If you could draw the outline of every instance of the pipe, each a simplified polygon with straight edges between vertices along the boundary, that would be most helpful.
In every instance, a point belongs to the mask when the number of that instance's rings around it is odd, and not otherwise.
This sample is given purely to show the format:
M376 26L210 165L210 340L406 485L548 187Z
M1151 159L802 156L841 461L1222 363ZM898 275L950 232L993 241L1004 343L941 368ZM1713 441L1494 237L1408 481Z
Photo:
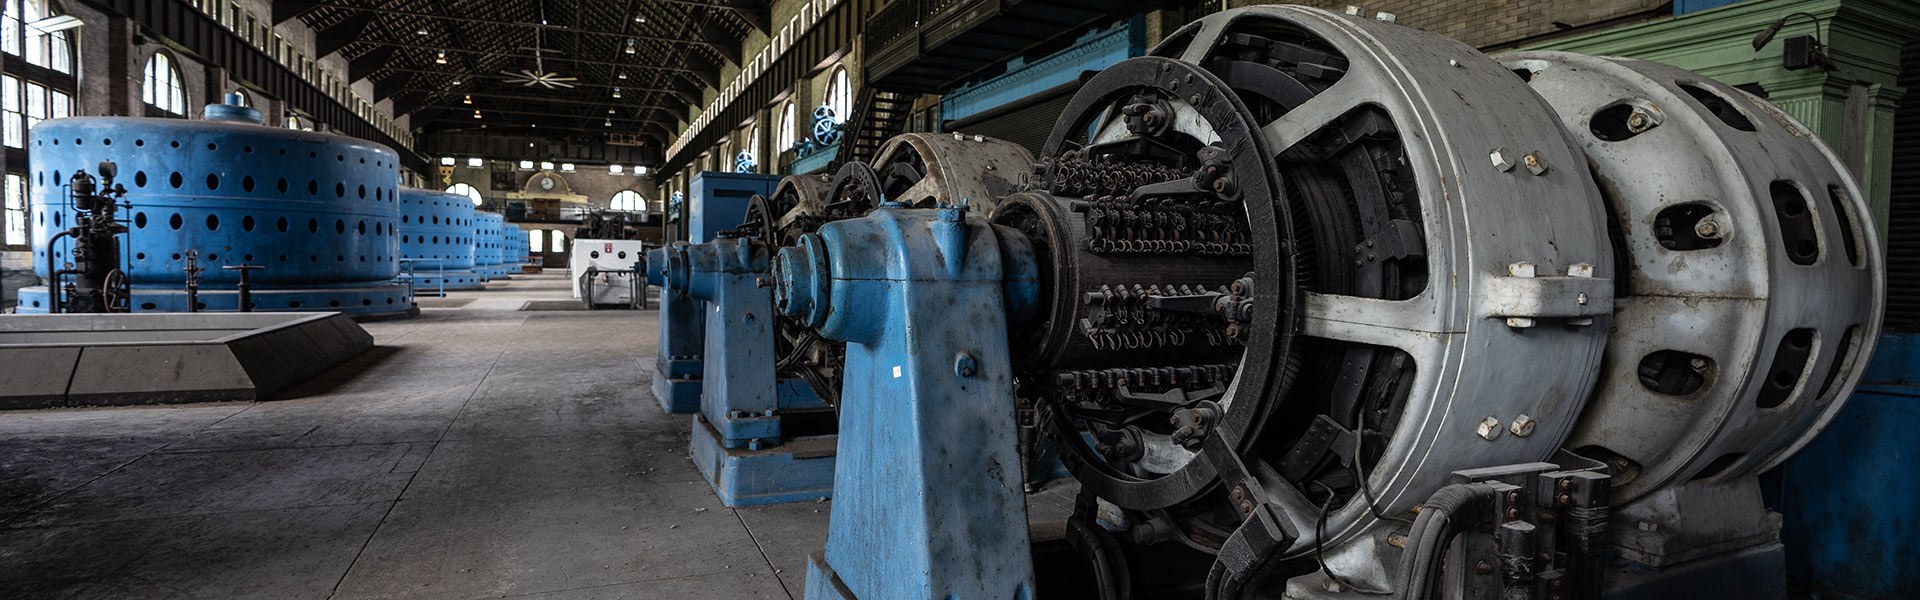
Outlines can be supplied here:
M59 286L62 272L56 268L54 258L55 254L54 245L60 238L73 236L71 230L66 230L57 233L47 241L46 250L46 260L48 276L48 314L56 314L60 313Z

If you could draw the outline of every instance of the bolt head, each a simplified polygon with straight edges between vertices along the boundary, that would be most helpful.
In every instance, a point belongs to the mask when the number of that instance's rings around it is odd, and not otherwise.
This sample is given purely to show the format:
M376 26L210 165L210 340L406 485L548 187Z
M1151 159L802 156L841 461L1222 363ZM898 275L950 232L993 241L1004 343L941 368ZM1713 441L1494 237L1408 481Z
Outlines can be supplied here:
M1518 437L1527 437L1533 432L1537 424L1533 418L1525 414L1521 414L1514 419L1510 426L1511 433Z
M1695 224L1695 233L1699 236L1706 239L1716 239L1722 236L1721 226L1714 219L1703 219Z
M1508 151L1503 148L1492 150L1490 158L1493 167L1502 172L1510 172L1516 165Z
M1501 435L1500 420L1495 417L1489 416L1482 420L1477 427L1477 434L1484 439L1489 440L1495 439Z
M1635 108L1629 116L1626 122L1628 130L1633 133L1641 133L1651 128L1654 123L1650 115L1642 109Z
M1530 172L1534 175L1543 175L1549 170L1544 161L1537 152L1530 152L1523 157L1523 161Z

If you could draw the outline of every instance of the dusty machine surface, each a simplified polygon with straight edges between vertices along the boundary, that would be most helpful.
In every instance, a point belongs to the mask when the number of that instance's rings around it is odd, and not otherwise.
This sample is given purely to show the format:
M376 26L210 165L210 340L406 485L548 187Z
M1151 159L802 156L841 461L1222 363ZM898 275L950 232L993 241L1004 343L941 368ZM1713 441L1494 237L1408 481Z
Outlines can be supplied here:
M824 339L773 310L770 270L774 251L799 243L823 224L860 217L880 207L932 206L977 201L984 207L1014 190L1032 162L1030 153L1011 143L987 138L913 133L895 137L884 144L874 164L850 163L833 177L789 176L777 182L771 194L751 196L739 228L716 233L709 242L669 247L661 253L663 300L661 356L683 356L697 345L697 357L664 367L703 371L691 447L694 462L728 506L817 500L833 494L836 403L844 359L840 343Z
M0 316L0 409L191 402L261 400L355 357L373 346L372 336L342 313L77 314Z
M838 458L829 542L809 565L808 598L1002 597L1417 598L1785 597L1780 520L1763 502L1757 477L1808 442L1849 396L1880 332L1884 255L1866 203L1840 161L1806 128L1766 102L1696 74L1653 63L1560 53L1525 53L1494 60L1461 43L1406 27L1304 7L1253 7L1213 14L1178 30L1147 56L1119 63L1084 81L1015 192L916 209L912 192L859 217L823 223L772 257L773 304L800 334L843 345ZM1053 590L1032 564L1019 464L1057 451L1084 491L1069 537L1089 565L1085 579ZM966 161L964 148L922 151L927 165Z

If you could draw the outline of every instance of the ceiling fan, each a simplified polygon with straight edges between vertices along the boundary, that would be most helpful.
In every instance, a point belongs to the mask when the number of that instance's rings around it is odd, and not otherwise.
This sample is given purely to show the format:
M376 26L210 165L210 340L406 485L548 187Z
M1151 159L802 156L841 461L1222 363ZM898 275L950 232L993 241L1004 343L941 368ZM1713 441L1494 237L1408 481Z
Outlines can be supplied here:
M544 52L542 45L543 27L535 29L536 38L533 50L535 65L533 70L522 69L518 72L510 71L500 71L505 80L528 87L538 85L549 89L574 88L578 78L544 70ZM545 25L544 14L541 23Z

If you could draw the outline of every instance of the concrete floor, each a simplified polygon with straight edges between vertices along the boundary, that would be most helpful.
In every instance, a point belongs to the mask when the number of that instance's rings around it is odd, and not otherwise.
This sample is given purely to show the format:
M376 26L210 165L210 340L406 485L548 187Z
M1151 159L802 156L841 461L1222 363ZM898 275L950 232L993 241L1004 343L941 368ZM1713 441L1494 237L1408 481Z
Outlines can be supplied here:
M375 350L267 402L0 412L0 598L800 598L807 555L825 542L829 502L734 510L723 507L686 457L690 417L662 414L648 392L658 323L654 311L520 311L526 301L566 299L565 279L553 272L493 284L489 290L427 300L418 319L363 324L377 340ZM1034 497L1035 518L1055 518L1070 510L1070 494L1051 492Z

